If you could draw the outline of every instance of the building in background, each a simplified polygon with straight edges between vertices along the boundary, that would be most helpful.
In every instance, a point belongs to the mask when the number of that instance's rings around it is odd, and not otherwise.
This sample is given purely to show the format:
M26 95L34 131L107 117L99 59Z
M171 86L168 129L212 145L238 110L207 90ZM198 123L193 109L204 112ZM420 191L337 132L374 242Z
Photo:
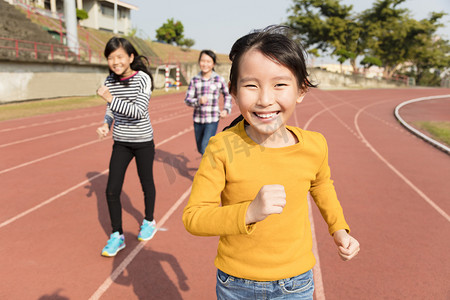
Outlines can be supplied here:
M78 21L80 25L90 28L123 34L127 34L132 30L131 19L131 10L138 10L138 7L118 0L75 0L77 9L85 10L88 14L88 19ZM64 14L64 0L4 0L13 5L28 5L38 10L43 10L42 14L47 15L44 11L49 11L51 16L57 18ZM115 5L117 5L117 9L116 22L115 20Z

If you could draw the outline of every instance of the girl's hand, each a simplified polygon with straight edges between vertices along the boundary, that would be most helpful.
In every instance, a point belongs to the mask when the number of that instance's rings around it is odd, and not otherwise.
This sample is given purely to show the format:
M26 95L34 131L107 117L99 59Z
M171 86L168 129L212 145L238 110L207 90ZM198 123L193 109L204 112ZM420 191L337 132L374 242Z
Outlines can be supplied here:
M101 127L97 128L96 132L97 132L99 139L104 139L102 138L106 137L109 132L109 128L108 124L104 123Z
M265 185L261 188L256 197L251 203L248 208L246 214L246 224L249 224L264 220L267 217L272 214L281 214L286 204L286 194L283 185L274 185Z
M111 103L111 102L113 98L110 92L109 91L108 87L107 87L103 85L97 90L97 94L105 100L106 102Z
M338 248L338 253L342 260L347 261L351 259L355 256L357 255L360 250L360 245L358 241L356 239L349 235L345 229L343 229L336 231L333 235L334 240Z
M222 110L220 113L220 118L224 118L227 117L228 113L227 110Z
M202 105L208 103L208 98L205 94L205 96L201 96L199 100L200 105Z

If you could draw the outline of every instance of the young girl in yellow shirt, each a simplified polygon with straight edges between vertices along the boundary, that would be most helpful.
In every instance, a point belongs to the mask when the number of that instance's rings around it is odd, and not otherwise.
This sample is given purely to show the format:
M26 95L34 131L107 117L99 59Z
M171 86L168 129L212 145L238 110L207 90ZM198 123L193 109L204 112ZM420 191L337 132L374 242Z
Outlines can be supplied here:
M359 252L359 243L351 236L331 179L326 141L321 134L286 125L296 107L303 99L309 87L315 86L308 80L303 48L287 36L285 27L272 26L262 30L251 33L237 40L233 46L229 55L232 62L230 77L230 90L243 117L243 121L211 138L194 179L190 198L183 212L183 221L187 230L194 235L211 236L220 236L215 264L218 269L216 291L218 299L312 299L314 288L312 270L315 260L312 250L312 235L308 215L307 193L311 194L323 217L338 248L339 255L346 261L352 258Z

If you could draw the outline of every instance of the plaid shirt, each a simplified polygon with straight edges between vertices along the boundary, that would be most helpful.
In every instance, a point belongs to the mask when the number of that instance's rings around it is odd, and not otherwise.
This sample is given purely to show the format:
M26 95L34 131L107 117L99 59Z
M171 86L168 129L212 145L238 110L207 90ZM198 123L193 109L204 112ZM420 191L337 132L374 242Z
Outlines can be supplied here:
M186 95L185 102L188 106L194 107L194 111L193 116L194 122L203 124L206 123L218 122L220 116L219 100L220 92L222 92L224 99L224 108L229 114L231 113L232 99L231 95L229 94L228 87L223 77L212 71L211 77L208 79L203 79L200 73L193 77L190 82ZM208 103L200 105L199 102L199 98L205 95L208 97Z

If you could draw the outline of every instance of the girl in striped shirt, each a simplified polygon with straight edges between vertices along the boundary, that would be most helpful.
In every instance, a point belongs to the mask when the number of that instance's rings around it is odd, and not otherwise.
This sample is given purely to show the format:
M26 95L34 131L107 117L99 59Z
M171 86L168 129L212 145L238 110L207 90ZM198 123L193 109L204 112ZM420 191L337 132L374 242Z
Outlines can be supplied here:
M97 129L98 137L103 138L108 134L113 124L113 148L109 166L109 172L106 195L112 226L112 234L101 254L108 257L115 256L125 245L122 224L122 211L120 198L126 170L133 157L135 158L139 177L143 189L145 202L145 216L138 236L138 240L150 240L156 232L156 224L153 218L155 199L155 188L153 176L153 164L155 152L153 137L153 131L148 112L149 99L153 88L153 79L150 72L147 59L139 55L131 43L124 38L112 37L106 45L104 54L107 59L110 74L103 85L96 91L107 103L106 112L103 125Z

